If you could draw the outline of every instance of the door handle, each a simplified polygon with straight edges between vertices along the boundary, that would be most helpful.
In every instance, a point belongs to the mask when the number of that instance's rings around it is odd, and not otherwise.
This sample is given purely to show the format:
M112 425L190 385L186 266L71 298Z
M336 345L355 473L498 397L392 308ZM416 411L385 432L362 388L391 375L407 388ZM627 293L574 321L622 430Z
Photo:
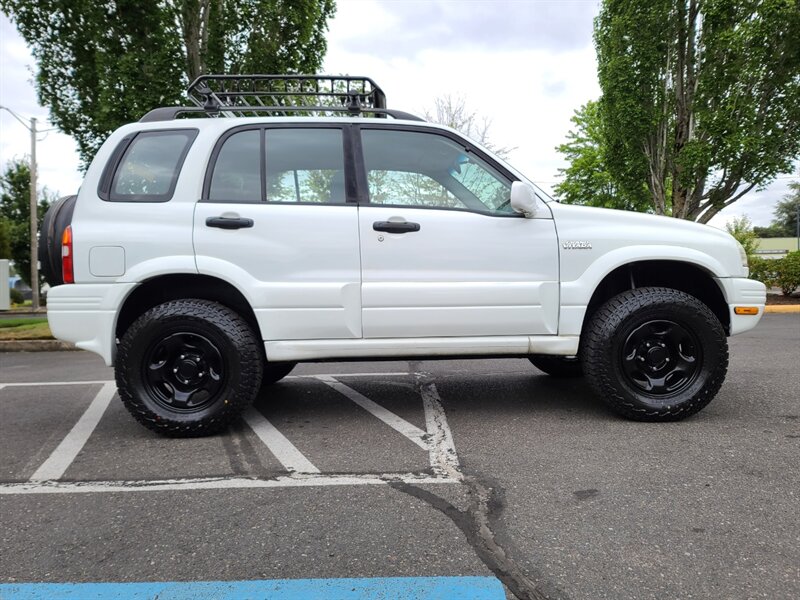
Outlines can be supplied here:
M253 227L254 223L253 219L244 218L212 217L208 217L206 220L206 226L219 228L228 230L232 230L244 228L249 228Z
M420 223L401 221L402 222L388 221L377 221L373 223L373 229L376 231L403 234L401 233L415 232L420 230Z

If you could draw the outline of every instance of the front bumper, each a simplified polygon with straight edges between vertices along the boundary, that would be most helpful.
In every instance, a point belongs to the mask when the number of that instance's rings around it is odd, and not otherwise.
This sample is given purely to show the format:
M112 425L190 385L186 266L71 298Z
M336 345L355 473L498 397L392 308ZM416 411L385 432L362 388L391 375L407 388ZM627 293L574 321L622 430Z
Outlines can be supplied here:
M117 317L126 297L136 287L136 283L112 284L70 284L53 287L48 291L47 314L50 329L55 338L75 344L77 347L100 355L108 366L112 366L116 352L115 333Z
M756 326L764 313L764 309L766 302L766 286L762 283L748 278L714 278L722 289L729 307L730 321L730 335L735 335L750 330ZM758 307L758 313L754 315L737 315L734 311L736 307L746 307Z

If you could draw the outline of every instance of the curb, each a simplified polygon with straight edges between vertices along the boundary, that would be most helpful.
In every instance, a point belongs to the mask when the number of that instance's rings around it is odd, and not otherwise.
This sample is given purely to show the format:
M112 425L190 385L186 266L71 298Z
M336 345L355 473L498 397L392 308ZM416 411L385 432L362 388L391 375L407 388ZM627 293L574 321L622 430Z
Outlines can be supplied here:
M59 351L75 351L80 349L69 343L57 340L4 340L0 342L0 352L36 352Z
M800 313L800 304L796 304L792 305L766 305L764 309L764 313Z

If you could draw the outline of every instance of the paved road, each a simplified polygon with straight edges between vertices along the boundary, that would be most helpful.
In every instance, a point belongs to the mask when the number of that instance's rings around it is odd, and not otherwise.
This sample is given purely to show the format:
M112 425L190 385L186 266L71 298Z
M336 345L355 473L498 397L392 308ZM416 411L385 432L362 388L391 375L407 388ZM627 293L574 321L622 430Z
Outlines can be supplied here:
M584 382L549 379L523 360L304 364L257 402L256 411L225 435L195 440L162 439L135 424L104 382L112 378L110 370L90 353L0 354L0 384L56 382L60 385L6 385L0 392L0 582L170 581L452 576L498 577L511 598L797 598L800 588L800 315L767 315L756 331L732 339L730 373L717 399L699 415L677 424L640 424L617 419L592 398ZM60 483L25 483L57 475Z

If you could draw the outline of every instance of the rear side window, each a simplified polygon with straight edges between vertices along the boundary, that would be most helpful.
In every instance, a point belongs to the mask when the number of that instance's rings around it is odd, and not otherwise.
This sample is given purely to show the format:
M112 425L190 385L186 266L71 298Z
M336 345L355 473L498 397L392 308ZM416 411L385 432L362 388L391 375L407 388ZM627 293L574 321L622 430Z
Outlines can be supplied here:
M127 142L127 146L118 161L109 188L100 190L100 195L104 200L129 202L164 202L170 200L174 192L179 173L192 142L197 134L197 130L142 131Z
M286 203L346 203L343 141L341 129L322 129L302 128L300 129L270 129L266 131L266 201Z

